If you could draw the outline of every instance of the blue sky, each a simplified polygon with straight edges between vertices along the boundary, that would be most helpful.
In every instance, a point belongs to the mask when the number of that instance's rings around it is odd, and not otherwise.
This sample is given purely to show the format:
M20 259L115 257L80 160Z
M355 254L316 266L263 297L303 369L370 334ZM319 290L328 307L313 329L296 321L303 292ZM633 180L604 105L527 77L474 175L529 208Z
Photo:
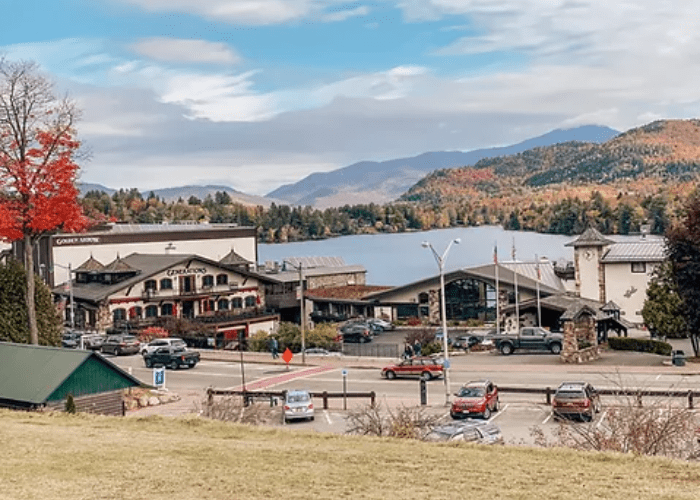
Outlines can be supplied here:
M6 22L0 32L0 53L13 60L34 59L61 90L75 99L83 112L78 132L92 158L82 165L81 180L114 188L136 187L142 190L191 184L220 183L250 194L264 194L315 172L333 170L361 160L383 160L440 150L465 150L510 144L559 128L595 123L623 130L660 118L697 118L700 105L700 42L700 6L681 0L620 2L582 0L382 0L345 2L334 0L28 0L3 6Z

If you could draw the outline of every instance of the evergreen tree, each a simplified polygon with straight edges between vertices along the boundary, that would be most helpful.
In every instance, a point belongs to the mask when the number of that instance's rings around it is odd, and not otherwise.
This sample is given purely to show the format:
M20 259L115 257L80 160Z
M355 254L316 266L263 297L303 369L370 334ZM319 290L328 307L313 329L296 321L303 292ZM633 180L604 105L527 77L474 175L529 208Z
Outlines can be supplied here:
M667 261L657 269L650 283L646 293L647 297L642 310L642 316L646 325L652 333L658 336L673 338L687 337L687 328L683 312L683 302L679 294L672 270L671 264Z

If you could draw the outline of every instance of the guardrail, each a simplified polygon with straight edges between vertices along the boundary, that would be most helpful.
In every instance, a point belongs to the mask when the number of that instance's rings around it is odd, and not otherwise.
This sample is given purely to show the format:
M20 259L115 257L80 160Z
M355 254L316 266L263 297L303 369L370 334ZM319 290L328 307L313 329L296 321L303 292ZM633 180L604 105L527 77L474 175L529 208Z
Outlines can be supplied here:
M678 397L687 398L688 402L688 409L694 409L694 398L700 396L700 391L684 390L686 391L674 390L626 389L597 389L596 392L601 395L622 396L635 397L637 401L637 405L641 408L643 396L664 397ZM498 386L499 392L506 393L539 394L545 394L546 398L546 404L551 406L551 397L557 390L550 387L543 388L516 387Z
M253 391L235 390L207 388L207 398L208 404L212 405L214 396L239 396L243 397L245 407L249 405L255 400L270 400L270 406L275 406L277 403L277 399L284 398L286 391ZM324 391L322 392L310 392L312 397L322 399L323 403L323 409L327 410L329 407L328 400L334 398L343 398L344 400L348 398L370 398L370 406L374 407L376 402L376 394L374 391L368 392L332 392Z

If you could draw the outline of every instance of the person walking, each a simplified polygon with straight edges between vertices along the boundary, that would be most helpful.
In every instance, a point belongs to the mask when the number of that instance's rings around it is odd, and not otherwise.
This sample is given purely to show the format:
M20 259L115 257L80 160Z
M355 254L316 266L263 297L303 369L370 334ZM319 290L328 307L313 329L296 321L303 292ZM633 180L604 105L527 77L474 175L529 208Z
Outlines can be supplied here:
M404 359L409 359L411 358L413 354L413 350L410 344L406 344L405 346L404 355Z
M271 337L270 344L270 349L272 356L273 359L277 359L279 356L279 352L278 354L279 349L279 345L277 340L275 337Z
M417 339L414 344L413 349L415 356L420 356L421 354L421 344Z

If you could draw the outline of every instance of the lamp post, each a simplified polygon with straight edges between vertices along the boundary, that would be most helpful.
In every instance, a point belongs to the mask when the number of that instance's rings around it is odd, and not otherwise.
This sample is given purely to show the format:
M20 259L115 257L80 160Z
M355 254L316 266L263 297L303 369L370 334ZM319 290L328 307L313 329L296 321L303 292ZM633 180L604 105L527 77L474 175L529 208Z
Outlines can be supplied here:
M430 248L434 256L439 268L441 299L441 320L443 339L444 361L445 402L446 406L450 405L449 365L448 341L446 319L445 285L444 282L444 266L445 260L450 249L453 244L458 244L462 241L458 237L449 243L441 257L430 242L425 241L421 244L425 248Z
M305 327L304 304L304 286L303 267L303 263L299 262L297 266L293 263L285 260L283 261L291 266L299 272L299 284L300 306L300 318L301 340L301 346L302 364L305 365Z

